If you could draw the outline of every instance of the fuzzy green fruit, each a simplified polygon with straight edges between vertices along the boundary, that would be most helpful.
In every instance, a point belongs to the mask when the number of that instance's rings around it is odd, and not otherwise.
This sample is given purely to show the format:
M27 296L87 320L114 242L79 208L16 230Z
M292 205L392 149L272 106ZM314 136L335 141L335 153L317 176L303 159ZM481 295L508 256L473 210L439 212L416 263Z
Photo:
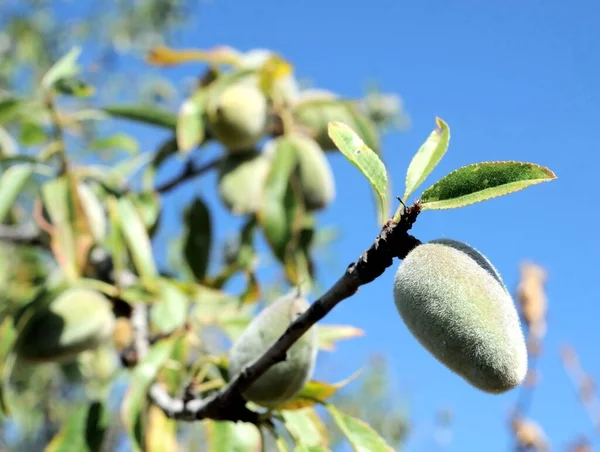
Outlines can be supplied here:
M398 268L394 284L394 297L397 308L405 324L422 345L440 361L475 387L490 393L501 393L512 389L522 383L527 371L527 350L515 305L500 276L491 263L479 252L465 243L446 239L441 239L420 245L411 251Z
M296 146L299 170L299 174L305 206L309 211L323 209L335 198L335 186L333 174L328 161L323 151L317 142L311 138L300 134L292 134L289 138L292 143Z
M266 407L274 407L294 397L310 379L314 370L318 348L318 341L317 330L313 327L306 332L288 351L286 360L276 364L259 377L243 395L245 399ZM248 365L261 356L298 316L302 314L309 306L308 300L294 293L290 293L280 298L264 309L259 315L255 317L233 345L229 352L229 369L230 377L234 378Z
M241 82L225 89L215 101L210 103L208 111L209 126L216 139L220 142L230 151L245 151L254 147L264 135L266 130L268 114L267 99L258 87L253 84Z
M235 215L246 215L256 212L259 207L265 182L270 166L270 157L267 153L249 152L245 153L231 154L226 156L219 168L218 181L218 190L221 201L230 212Z
M100 293L88 289L72 288L63 292L45 306L37 308L32 305L33 312L31 317L24 326L15 346L15 351L20 359L35 362L68 361L82 351L94 349L107 341L112 337L115 321L109 300Z
M329 136L328 131L328 124L332 121L340 121L351 127L374 152L379 153L380 145L379 132L374 122L367 116L359 112L358 108L349 101L333 98L327 93L317 93L306 95L299 100L294 107L293 112L294 119L301 129L314 138L324 151L333 151L337 148Z

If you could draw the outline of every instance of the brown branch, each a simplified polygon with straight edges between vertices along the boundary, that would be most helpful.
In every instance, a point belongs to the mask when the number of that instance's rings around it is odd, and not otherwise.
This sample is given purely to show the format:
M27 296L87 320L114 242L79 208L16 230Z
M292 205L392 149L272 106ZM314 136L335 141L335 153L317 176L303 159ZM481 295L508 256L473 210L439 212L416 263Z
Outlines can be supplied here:
M179 184L183 183L217 167L221 162L223 158L219 157L200 166L196 166L193 161L189 160L185 165L184 170L179 174L168 181L156 187L157 192L164 193L176 188Z
M362 254L357 261L350 265L340 279L324 294L312 304L308 310L298 317L261 357L247 367L224 388L205 399L198 398L190 400L176 399L167 394L163 387L156 383L152 387L149 394L152 401L162 409L169 418L189 421L209 418L217 420L252 422L256 423L259 419L257 414L247 409L241 394L272 366L286 359L287 350L309 329L328 314L337 304L356 293L360 286L369 283L381 275L393 262L394 257L402 259L415 247L419 245L420 241L408 233L420 212L420 205L416 203L403 211L398 223L388 220L369 249Z
M0 225L0 241L20 245L45 246L39 230L33 226L14 226Z

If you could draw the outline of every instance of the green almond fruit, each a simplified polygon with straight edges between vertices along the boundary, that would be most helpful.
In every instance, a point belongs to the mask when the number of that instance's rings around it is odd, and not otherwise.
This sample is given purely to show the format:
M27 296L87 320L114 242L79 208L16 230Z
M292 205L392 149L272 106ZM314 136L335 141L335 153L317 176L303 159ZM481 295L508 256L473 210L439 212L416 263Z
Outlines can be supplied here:
M228 154L220 165L218 175L218 190L221 201L230 212L235 215L247 215L257 211L261 201L263 188L270 166L270 154L254 151L244 153Z
M309 330L288 350L286 360L278 363L271 367L252 384L243 394L245 399L266 407L274 407L292 398L302 389L312 376L314 370L318 348L318 336L317 331L314 327ZM281 297L268 306L254 318L232 346L229 352L229 369L230 377L234 378L248 365L260 357L297 317L307 310L309 306L308 300L294 292Z
M297 103L293 110L293 116L297 124L318 142L322 149L326 151L332 151L337 149L328 133L328 124L332 121L340 121L351 127L372 150L379 154L380 146L380 140L378 128L369 117L359 112L357 107L350 101L315 95Z
M63 292L44 306L31 306L35 310L24 326L15 345L15 351L20 359L33 362L62 362L70 360L83 351L94 349L111 339L114 327L115 321L109 300L99 292L78 288L71 288Z
M251 83L240 82L225 89L216 100L210 103L208 107L208 116L209 126L215 138L220 142L230 151L246 151L251 149L259 142L266 132L268 116L268 105L266 97L258 87Z
M298 160L299 174L305 206L308 211L320 210L326 207L335 198L335 186L334 177L329 163L325 154L317 142L311 138L300 134L290 135L290 140L296 147Z
M412 250L399 266L395 276L394 295L396 306L404 322L415 337L433 356L476 388L489 393L501 393L512 389L522 383L527 371L527 350L518 315L512 298L498 273L489 260L478 251L465 243L447 239L439 239L418 246Z

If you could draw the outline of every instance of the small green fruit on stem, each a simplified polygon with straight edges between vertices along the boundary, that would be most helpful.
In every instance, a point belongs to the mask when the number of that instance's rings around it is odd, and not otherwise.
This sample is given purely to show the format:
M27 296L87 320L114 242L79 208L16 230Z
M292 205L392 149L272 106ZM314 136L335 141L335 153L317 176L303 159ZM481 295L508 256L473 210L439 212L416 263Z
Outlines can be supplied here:
M527 350L518 315L513 301L499 274L486 257L467 244L453 240L441 239L420 245L411 251L400 265L395 276L394 295L396 306L405 324L422 345L440 361L476 388L491 393L501 393L513 389L524 380L527 370Z
M268 120L268 106L266 97L257 86L246 83L239 83L227 88L213 104L209 105L208 112L209 126L216 139L220 142L230 151L246 151L253 148L265 134Z
M115 326L115 320L110 303L106 297L98 292L86 289L72 288L63 292L47 305L36 310L24 326L15 346L15 352L20 359L33 362L63 362L74 358L78 353L93 349L110 340Z
M286 359L276 364L270 368L253 383L243 394L245 399L266 407L274 407L295 396L311 378L314 370L318 348L317 331L313 326L288 350ZM230 379L235 378L244 368L262 355L283 333L291 323L309 307L308 301L294 292L281 297L263 310L259 315L255 317L231 348L229 352L229 367Z

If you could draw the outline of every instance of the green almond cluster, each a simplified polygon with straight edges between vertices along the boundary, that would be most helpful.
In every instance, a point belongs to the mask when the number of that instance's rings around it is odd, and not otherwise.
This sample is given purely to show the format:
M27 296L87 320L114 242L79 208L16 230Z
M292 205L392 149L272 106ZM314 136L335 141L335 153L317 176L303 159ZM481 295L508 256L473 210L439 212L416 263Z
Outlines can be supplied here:
M218 190L221 201L230 212L235 215L245 215L253 213L259 210L261 204L265 182L271 168L271 163L279 145L286 144L293 146L296 152L299 179L305 208L309 211L314 211L326 208L335 199L335 185L333 173L325 154L316 141L309 137L298 133L293 133L267 141L262 151L254 151L231 153L226 156L219 168L218 183Z
M501 393L513 389L524 380L527 370L527 350L518 315L512 298L497 271L485 256L467 244L455 240L441 239L420 245L413 249L399 266L395 276L394 295L396 306L405 324L421 344L440 361L475 387L488 393Z
M110 340L114 329L115 321L109 300L103 295L95 291L79 288L72 288L66 290L43 306L31 306L31 313L25 311L24 316L31 315L23 327L15 346L15 352L20 359L33 362L58 362L67 361L84 351L94 349Z
M243 394L245 399L266 407L274 407L294 397L310 379L314 370L318 349L318 341L317 330L313 327L306 332L288 351L285 360L276 364L270 368L253 383ZM232 346L229 352L229 371L231 379L237 376L243 369L261 356L283 333L291 323L309 307L308 301L294 292L281 297L267 307L257 316L251 322L242 334Z
M245 82L239 82L228 87L215 100L208 105L208 113L209 127L216 139L220 142L231 152L237 152L251 150L265 134L268 120L268 102L266 97L256 84Z

